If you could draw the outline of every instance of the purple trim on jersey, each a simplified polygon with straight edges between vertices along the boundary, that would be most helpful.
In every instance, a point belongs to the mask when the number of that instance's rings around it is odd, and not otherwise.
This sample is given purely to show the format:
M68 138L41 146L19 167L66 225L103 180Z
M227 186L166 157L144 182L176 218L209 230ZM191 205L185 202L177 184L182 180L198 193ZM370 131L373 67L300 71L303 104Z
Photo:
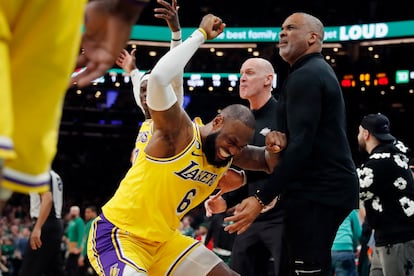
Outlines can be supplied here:
M23 181L19 179L12 177L9 176L5 174L3 175L4 179L5 179L15 184L28 187L39 187L47 185L49 185L50 181L50 179L47 180L42 182L38 182L36 183Z
M178 257L170 268L167 272L166 275L173 275L171 274L174 269L184 257L189 251L194 250L192 249L200 244L200 242L196 240L195 239L195 243L192 246L188 247L185 251L181 253L179 257Z
M104 269L105 275L122 275L126 265L126 263L140 272L146 272L144 269L140 268L135 264L124 256L122 253L121 247L118 241L117 235L119 231L119 229L106 219L103 214L100 215L101 219L97 223L95 237L96 250L97 256ZM118 270L118 274L112 274L110 270ZM118 251L120 255L118 258L117 251Z
M9 150L13 149L13 146L12 145L8 145L0 144L0 149L4 149Z

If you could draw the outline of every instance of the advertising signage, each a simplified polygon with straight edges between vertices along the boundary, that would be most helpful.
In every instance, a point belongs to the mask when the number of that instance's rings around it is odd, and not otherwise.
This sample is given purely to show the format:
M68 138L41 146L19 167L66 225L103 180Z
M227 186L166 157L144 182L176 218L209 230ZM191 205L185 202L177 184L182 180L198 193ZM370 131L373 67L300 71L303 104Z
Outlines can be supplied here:
M402 21L383 23L376 23L349 25L343 26L325 27L325 42L339 42L356 41L414 37L414 20ZM242 28L226 27L223 33L215 39L207 42L208 43L245 43L278 42L280 27L244 27ZM169 41L170 31L168 27L135 25L131 33L131 40L160 41ZM184 38L188 37L196 28L182 28L182 34Z

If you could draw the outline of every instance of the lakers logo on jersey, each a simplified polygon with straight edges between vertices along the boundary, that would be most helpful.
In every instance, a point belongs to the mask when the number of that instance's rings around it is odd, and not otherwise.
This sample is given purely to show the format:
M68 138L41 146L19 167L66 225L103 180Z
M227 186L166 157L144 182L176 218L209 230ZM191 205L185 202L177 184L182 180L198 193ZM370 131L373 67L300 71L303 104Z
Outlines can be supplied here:
M139 132L139 133L137 137L136 142L146 143L148 140L148 139L150 132L148 131L142 131L144 132Z
M213 185L218 175L209 171L203 170L200 169L199 164L193 161L191 161L191 163L186 167L182 170L178 172L175 172L175 174L182 178L186 180L188 179L206 184L209 186Z
M109 276L118 276L120 272L120 269L118 268L118 264L114 264L112 267L111 265L110 272Z

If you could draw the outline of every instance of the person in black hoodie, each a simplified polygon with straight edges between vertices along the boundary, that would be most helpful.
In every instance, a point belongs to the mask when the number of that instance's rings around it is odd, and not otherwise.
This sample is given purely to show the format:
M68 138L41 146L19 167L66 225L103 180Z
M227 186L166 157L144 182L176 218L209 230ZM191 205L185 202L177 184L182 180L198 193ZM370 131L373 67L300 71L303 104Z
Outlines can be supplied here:
M414 181L408 164L409 160L407 156L408 148L400 141L396 140L390 132L390 123L386 116L378 113L366 115L359 126L358 139L359 150L368 152L368 158L357 170L360 181L360 197L366 211L366 220L374 231L375 249L373 255L380 262L380 267L371 265L371 274L376 270L382 270L382 275L404 276L409 275L414 275Z

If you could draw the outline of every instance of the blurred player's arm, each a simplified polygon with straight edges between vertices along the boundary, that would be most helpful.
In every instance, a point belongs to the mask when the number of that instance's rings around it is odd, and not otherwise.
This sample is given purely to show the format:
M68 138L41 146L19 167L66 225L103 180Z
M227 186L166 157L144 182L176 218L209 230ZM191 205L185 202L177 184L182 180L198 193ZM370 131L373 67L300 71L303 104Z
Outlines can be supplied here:
M132 27L137 21L143 10L150 0L92 0L87 3L85 14L85 20L84 24L85 30L82 36L80 56L79 54L76 65L77 68L85 67L85 70L71 79L71 83L81 87L88 85L95 79L105 74L108 69L112 66L129 39Z

